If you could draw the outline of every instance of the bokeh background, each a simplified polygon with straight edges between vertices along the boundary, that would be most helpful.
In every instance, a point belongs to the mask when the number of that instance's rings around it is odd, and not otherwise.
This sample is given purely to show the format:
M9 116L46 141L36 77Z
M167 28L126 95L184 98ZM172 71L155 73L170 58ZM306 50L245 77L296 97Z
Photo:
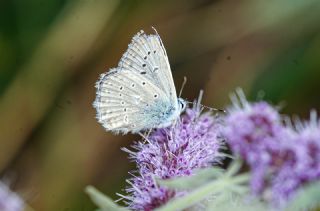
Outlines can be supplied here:
M109 0L11 0L0 2L0 168L2 178L10 181L12 188L19 193L34 210L47 211L70 211L93 210L94 207L83 191L86 185L91 184L117 200L116 192L122 193L129 170L134 168L120 148L128 145L139 138L133 135L117 136L104 131L95 119L95 110L91 107L95 96L94 84L100 73L116 66L133 35L142 29L152 34L151 26L155 27L161 36L168 53L177 89L179 91L184 76L189 78L182 96L190 100L197 97L200 89L204 89L204 104L211 107L222 108L229 104L229 93L241 86L250 100L264 99L282 107L282 111L292 116L297 115L307 119L311 108L319 111L320 105L320 2L316 0L189 0L185 1Z

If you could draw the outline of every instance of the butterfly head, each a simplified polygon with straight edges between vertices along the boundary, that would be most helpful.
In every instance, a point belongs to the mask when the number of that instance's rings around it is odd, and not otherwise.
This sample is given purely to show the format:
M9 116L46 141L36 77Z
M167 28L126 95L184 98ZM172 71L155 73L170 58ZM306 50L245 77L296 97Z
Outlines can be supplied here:
M184 111L186 109L186 105L187 105L186 101L181 98L178 98L178 102L180 113Z

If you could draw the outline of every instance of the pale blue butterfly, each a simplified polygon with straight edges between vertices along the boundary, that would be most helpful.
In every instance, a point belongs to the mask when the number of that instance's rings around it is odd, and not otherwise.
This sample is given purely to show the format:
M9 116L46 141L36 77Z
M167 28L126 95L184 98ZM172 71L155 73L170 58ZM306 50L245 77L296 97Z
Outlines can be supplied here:
M158 33L149 35L140 30L133 38L126 51L120 61L117 68L113 68L109 72L102 74L96 85L97 90L96 94L96 98L93 104L97 111L97 119L107 131L126 133L130 132L135 133L149 129L166 127L172 124L179 116L186 106L186 102L182 99L177 97L176 91L168 59L165 49Z

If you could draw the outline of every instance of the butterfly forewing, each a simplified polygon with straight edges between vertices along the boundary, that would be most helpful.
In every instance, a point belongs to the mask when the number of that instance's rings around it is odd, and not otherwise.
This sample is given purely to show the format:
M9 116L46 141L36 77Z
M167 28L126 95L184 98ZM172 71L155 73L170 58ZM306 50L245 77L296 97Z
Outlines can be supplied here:
M169 63L167 55L159 35L147 35L142 31L133 37L133 38L127 50L122 57L119 63L120 70L123 68L138 72L143 75L155 84L164 91L166 95L172 103L176 103L177 96L173 80Z

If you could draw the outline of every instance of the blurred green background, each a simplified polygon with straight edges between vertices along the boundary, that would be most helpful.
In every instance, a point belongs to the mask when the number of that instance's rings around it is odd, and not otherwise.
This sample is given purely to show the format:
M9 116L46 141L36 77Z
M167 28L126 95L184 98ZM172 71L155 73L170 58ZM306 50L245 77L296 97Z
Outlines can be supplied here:
M229 93L241 86L250 100L254 100L262 98L283 107L283 112L292 115L296 114L306 118L312 108L319 111L320 105L320 2L316 0L224 0L217 1L203 0L152 1L140 0L125 1L109 0L28 0L0 1L0 148L0 169L2 178L8 178L13 187L35 210L54 211L93 210L93 206L83 191L86 185L92 184L113 198L126 186L125 179L129 177L127 172L134 167L120 147L129 146L138 136L116 136L106 132L95 120L95 110L91 107L95 96L94 84L100 73L116 66L133 35L141 29L152 33L151 25L156 28L161 36L168 53L177 89L179 91L184 75L189 79L182 95L189 100L196 98L200 89L204 89L204 104L211 107L222 108L229 103Z

